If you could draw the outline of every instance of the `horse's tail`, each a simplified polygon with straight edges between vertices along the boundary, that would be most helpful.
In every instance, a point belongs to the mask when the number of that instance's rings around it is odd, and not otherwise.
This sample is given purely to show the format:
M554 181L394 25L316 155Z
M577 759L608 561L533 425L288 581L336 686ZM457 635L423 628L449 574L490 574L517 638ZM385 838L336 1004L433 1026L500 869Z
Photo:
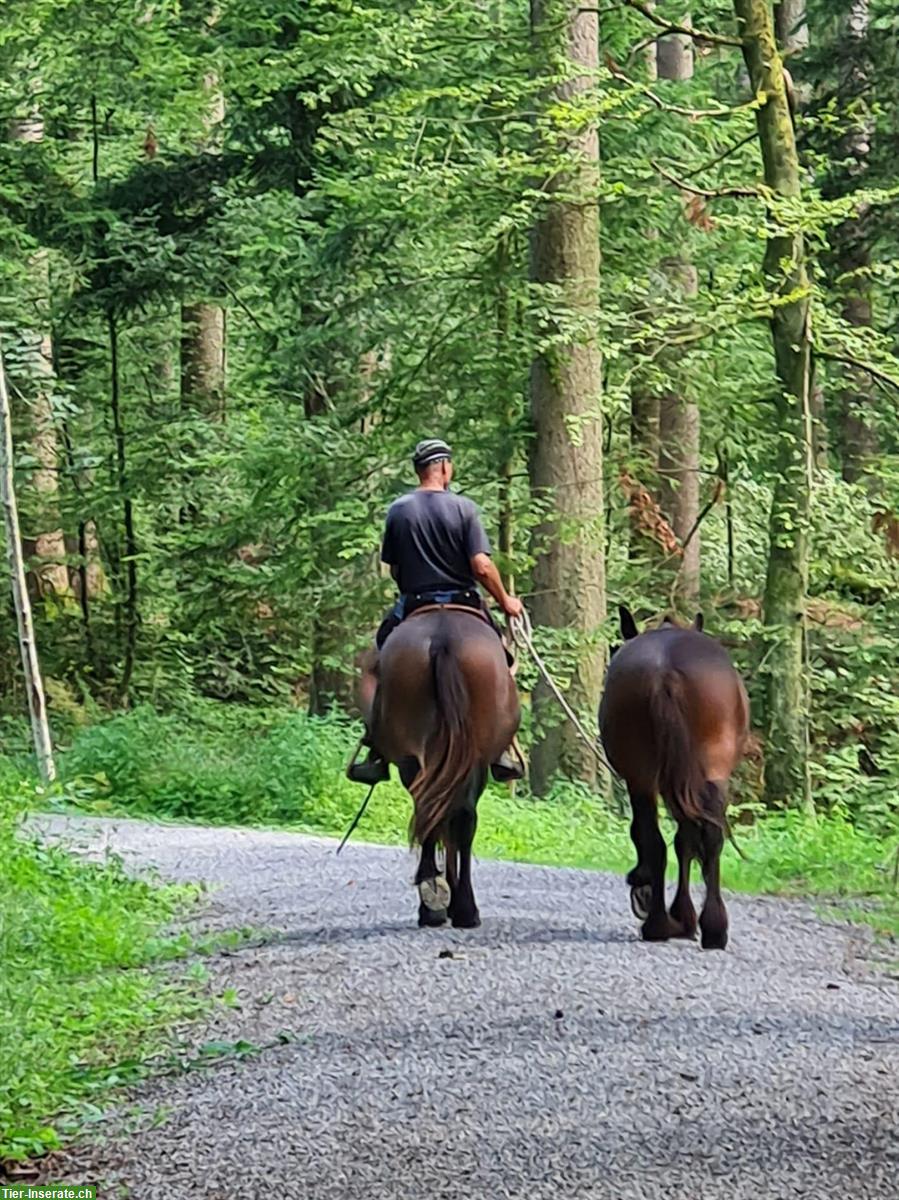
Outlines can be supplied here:
M430 837L440 835L458 792L477 765L477 752L468 690L454 646L451 630L446 621L441 621L430 645L430 664L436 713L435 729L426 742L421 768L410 787L414 802L414 812L410 826L410 839L420 845Z
M667 669L654 680L650 700L650 710L653 734L657 750L659 768L658 787L671 815L678 822L685 820L699 821L713 819L703 806L702 800L705 782L687 716L687 705L683 676L675 669Z

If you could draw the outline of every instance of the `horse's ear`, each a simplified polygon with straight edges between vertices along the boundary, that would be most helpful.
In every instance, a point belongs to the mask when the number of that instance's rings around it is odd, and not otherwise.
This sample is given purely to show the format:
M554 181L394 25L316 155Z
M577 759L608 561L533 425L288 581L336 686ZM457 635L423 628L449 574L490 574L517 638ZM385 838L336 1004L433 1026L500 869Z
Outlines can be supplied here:
M693 628L698 632L702 632L704 628L704 618L702 613L698 612L695 617L693 623Z
M619 605L619 613L620 627L622 635L625 640L630 640L638 636L639 632L634 619L627 607L623 605Z

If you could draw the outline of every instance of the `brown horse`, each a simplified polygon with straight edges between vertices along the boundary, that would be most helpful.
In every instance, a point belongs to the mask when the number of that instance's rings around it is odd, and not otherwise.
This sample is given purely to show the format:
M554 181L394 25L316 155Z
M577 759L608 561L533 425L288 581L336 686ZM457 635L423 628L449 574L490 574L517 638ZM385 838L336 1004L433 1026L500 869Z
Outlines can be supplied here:
M744 752L748 734L749 709L745 689L724 648L703 633L701 615L690 629L665 622L660 628L639 634L631 613L623 606L619 611L624 645L612 655L599 714L600 734L610 765L626 781L632 805L631 835L637 852L637 864L627 877L634 913L641 921L645 941L696 936L697 920L690 894L690 869L693 858L701 860L707 894L699 922L703 949L726 948L728 919L720 888L720 857L726 830L726 783ZM657 797L660 793L677 827L675 845L679 866L678 889L669 913L665 909L666 846L658 825Z
M469 928L481 924L471 882L471 850L477 823L477 803L485 785L489 767L509 745L520 723L519 699L501 640L493 629L476 611L428 608L413 613L391 634L380 653L378 686L373 701L369 727L378 750L399 768L400 776L415 801L409 837L422 848L416 879L420 897L419 926L438 926L450 918L454 927ZM436 853L439 843L445 850L445 879L438 871Z

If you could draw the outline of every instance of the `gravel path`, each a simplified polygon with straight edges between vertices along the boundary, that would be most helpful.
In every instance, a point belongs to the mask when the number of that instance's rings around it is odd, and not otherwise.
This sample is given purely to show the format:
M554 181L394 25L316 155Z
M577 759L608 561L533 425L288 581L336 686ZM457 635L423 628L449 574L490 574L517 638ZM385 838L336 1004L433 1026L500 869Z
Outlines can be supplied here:
M896 1200L899 1195L899 984L874 962L867 933L821 922L804 906L768 900L732 900L732 943L727 953L704 953L694 944L640 944L622 880L600 874L480 862L474 881L485 924L477 931L417 930L412 858L400 850L353 844L337 859L333 842L287 834L83 820L66 824L83 846L111 848L176 880L203 879L216 886L203 924L212 928L263 926L279 933L263 945L208 959L216 989L236 988L240 1009L221 1009L193 1039L289 1040L252 1058L145 1084L107 1118L103 1141L56 1158L52 1175L67 1182L103 1181L103 1195L145 1200L502 1200L788 1200Z

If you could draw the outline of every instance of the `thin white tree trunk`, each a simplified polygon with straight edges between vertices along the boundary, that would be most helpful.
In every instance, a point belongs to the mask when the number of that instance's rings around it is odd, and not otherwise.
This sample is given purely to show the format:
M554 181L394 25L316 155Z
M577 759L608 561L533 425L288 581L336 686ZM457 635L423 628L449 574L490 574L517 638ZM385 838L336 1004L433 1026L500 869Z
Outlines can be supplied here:
M0 350L0 500L3 508L7 549L21 655L35 751L41 776L45 782L54 781L56 774L43 686L34 633L20 534L15 488L11 414L2 354Z

